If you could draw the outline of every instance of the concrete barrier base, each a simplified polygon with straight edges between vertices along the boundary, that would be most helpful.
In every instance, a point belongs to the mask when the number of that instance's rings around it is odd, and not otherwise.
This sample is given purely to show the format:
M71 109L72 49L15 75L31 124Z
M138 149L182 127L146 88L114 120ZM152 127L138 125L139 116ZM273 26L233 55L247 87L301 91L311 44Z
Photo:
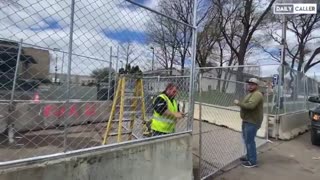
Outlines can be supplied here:
M93 150L89 150L86 152L69 153L69 155L61 155L61 157L50 160L46 159L25 162L9 167L3 167L0 171L0 180L7 180L19 179L30 180L54 180L58 179L69 180L87 180L91 179L98 180L161 180L192 180L192 154L191 135L187 133L176 136L127 144L118 145L118 146L102 148Z
M294 138L302 133L306 132L308 130L308 126L310 123L309 117L308 116L308 112L298 112L296 113L295 113L280 115L279 130L278 134L278 138L282 140L290 140Z

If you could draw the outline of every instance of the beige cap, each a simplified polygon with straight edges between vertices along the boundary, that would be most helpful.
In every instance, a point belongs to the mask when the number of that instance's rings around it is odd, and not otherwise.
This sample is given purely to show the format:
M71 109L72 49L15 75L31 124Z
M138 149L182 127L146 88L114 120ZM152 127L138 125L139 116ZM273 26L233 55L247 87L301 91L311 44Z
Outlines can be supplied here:
M259 80L256 78L251 78L245 82L249 83L253 83L259 85Z

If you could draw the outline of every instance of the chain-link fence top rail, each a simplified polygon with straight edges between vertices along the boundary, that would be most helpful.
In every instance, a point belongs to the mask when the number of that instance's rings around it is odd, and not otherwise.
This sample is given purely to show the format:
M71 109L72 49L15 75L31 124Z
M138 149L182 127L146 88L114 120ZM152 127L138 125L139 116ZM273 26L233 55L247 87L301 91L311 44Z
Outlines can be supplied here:
M243 68L239 68L238 66L232 67L217 67L199 68L199 72L202 72L202 97L200 101L196 94L196 101L226 107L233 106L233 100L243 96L246 92L246 88L245 81L253 77L259 79L261 83L260 85L260 89L263 93L265 98L265 102L269 101L265 106L265 112L272 114L278 113L277 109L279 89L280 91L280 113L289 113L306 110L308 107L307 98L310 96L315 96L319 95L319 82L302 73L285 66L282 85L279 84L281 66L277 65L263 65L259 66L243 66ZM312 107L314 105L308 104Z
M137 109L132 110L130 106L134 101L125 99L126 106L124 119L134 117L136 121L133 127L129 122L122 124L124 129L132 128L134 138L142 139L143 118L148 121L152 115L152 98L162 91L168 82L174 83L178 86L179 92L177 99L183 108L183 102L189 98L189 73L178 70L181 77L164 77L160 70L170 68L169 76L182 66L189 69L191 60L191 41L192 30L191 25L192 15L188 14L183 24L127 2L115 0L107 1L78 0L74 1L50 0L32 0L30 1L0 1L0 58L1 62L0 67L1 74L0 97L3 102L0 107L2 111L0 124L2 136L0 144L0 160L4 161L50 154L68 150L79 149L101 145L111 110L112 103L115 99L120 74L126 74L130 77L127 81L125 89L127 98L131 95L136 83L133 74L157 77L157 78L143 78L145 111L144 118L140 103L136 104ZM153 8L175 19L178 15L168 10L169 1L161 1ZM187 131L186 117L176 127L176 132ZM192 5L191 0L185 10L192 12ZM115 111L115 119L120 118L118 107ZM112 138L108 143L116 143L116 138ZM112 130L118 129L115 122ZM156 92L153 88L159 88ZM123 141L129 140L123 137Z

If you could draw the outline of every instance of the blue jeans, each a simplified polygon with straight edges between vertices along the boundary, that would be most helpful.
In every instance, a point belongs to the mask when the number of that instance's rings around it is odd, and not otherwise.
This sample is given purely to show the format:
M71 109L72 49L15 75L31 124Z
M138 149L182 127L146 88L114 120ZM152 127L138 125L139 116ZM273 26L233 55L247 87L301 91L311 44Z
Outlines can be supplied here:
M257 132L258 129L256 125L251 123L245 122L243 122L242 125L242 134L244 141L247 153L246 158L247 156L248 161L252 164L257 164L257 155L255 139Z

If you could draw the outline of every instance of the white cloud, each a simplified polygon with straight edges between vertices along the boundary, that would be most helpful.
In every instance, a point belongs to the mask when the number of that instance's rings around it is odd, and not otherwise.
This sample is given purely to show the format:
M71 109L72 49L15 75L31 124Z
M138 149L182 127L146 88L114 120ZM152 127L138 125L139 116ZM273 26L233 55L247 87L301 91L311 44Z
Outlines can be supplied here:
M103 34L103 30L114 31L128 30L133 31L145 31L147 27L147 23L152 17L151 13L140 8L129 9L122 5L128 4L123 1L115 0L108 1L100 0L80 0L76 1L75 12L74 34L73 49L74 53L109 61L109 56L110 47L113 46L113 55L116 55L116 47L120 44L115 40L108 38ZM18 41L22 38L25 43L52 49L58 48L64 51L68 51L69 36L70 6L70 1L58 0L31 0L27 1L21 0L16 3L0 2L0 20L1 24L0 33L0 38L3 38ZM73 58L74 63L72 67L72 73L89 74L95 68L106 67L108 63L99 61L95 61L77 57ZM150 68L150 49L145 45L134 43L135 48L134 57L140 55L137 63L144 69ZM148 1L148 7L156 6L158 0ZM67 56L65 53L64 60L64 66L63 71L67 72ZM62 55L60 52L58 65L62 66ZM55 27L51 27L51 23L56 23ZM129 35L120 35L121 36L131 36Z
M263 29L256 31L254 35L254 38L262 38L262 45L267 49L281 49L281 45L272 39L268 36L267 35L267 31L266 29ZM260 51L256 51L253 56L250 57L250 61L258 61L260 60L259 64L273 64L277 62L273 60L273 59L268 53L264 52L262 50ZM288 30L287 31L287 38L286 38L289 49L296 48L297 48L298 45L296 35ZM275 25L271 27L273 30L274 36L278 37L277 41L281 41L282 30L280 25ZM311 50L315 50L319 45L320 39L314 39L310 41L309 41L307 45L307 47ZM314 76L314 73L318 73L317 71L320 67L320 63L313 68L312 68L305 74ZM312 32L311 37L315 37L315 36L319 37L320 30L317 29ZM286 62L290 62L291 57L286 52ZM310 57L312 53L310 53L304 56L307 61ZM313 60L316 61L317 57ZM318 60L320 58L318 54ZM289 23L288 26L290 25ZM296 51L291 51L294 52Z

